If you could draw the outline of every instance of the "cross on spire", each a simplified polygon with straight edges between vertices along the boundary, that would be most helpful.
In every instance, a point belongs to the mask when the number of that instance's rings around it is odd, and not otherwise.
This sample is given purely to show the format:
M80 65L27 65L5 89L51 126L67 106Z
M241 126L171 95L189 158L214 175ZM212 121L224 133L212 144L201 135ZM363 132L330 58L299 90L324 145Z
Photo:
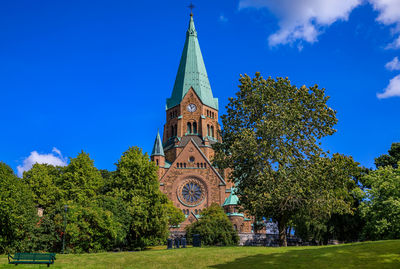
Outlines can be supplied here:
M195 7L192 2L191 2L189 6L188 7L191 11L190 16L193 16L192 10L194 9L192 8L196 8Z

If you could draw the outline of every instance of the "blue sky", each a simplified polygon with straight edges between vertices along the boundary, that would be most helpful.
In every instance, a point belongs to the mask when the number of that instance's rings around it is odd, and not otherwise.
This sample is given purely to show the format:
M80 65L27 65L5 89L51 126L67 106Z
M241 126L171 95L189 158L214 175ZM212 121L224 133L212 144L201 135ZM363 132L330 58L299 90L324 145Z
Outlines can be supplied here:
M10 165L15 171L28 169L32 162L38 161L62 165L83 150L90 154L98 168L114 170L114 163L129 146L138 146L147 152L151 151L157 129L162 130L165 119L165 102L171 93L183 46L189 18L188 1L25 1L1 1L0 8L0 159ZM373 167L374 158L387 152L392 142L400 141L400 63L396 57L400 57L400 0L223 0L219 1L203 0L195 3L194 18L203 55L214 96L219 98L220 114L224 113L227 101L237 90L239 74L253 75L258 70L266 77L287 77L297 86L317 84L325 89L330 98L329 105L338 112L337 134L323 140L324 149L349 155L366 167Z

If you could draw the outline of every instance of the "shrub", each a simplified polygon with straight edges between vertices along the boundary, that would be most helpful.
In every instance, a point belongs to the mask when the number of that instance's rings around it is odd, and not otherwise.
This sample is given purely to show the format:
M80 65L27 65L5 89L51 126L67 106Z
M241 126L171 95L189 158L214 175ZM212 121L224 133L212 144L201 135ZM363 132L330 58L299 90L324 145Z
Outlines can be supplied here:
M222 207L217 204L212 204L209 208L205 209L202 213L200 220L189 225L186 229L188 241L190 244L194 233L195 234L199 234L203 245L235 245L238 243L239 239L238 235L229 219L223 210Z

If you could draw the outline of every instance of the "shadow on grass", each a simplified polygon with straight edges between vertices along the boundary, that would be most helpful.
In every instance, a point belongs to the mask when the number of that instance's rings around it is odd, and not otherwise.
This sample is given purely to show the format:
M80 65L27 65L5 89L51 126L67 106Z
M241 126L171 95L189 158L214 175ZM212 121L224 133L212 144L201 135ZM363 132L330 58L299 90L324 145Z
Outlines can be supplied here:
M227 263L214 265L209 267L218 269L233 268L400 268L400 246L399 242L393 242L392 244L375 242L374 244L366 243L334 246L302 248L293 248L289 247L284 249L277 249L272 253L266 249L266 254L260 254L239 258Z

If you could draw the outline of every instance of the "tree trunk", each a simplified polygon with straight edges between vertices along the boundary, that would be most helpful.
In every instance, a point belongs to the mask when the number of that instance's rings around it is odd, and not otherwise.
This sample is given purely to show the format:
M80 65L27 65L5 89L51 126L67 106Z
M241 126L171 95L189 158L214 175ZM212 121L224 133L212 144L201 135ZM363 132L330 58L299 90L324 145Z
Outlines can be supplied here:
M279 242L280 246L287 247L287 241L286 234L287 222L283 216L280 220L278 220L279 239Z

